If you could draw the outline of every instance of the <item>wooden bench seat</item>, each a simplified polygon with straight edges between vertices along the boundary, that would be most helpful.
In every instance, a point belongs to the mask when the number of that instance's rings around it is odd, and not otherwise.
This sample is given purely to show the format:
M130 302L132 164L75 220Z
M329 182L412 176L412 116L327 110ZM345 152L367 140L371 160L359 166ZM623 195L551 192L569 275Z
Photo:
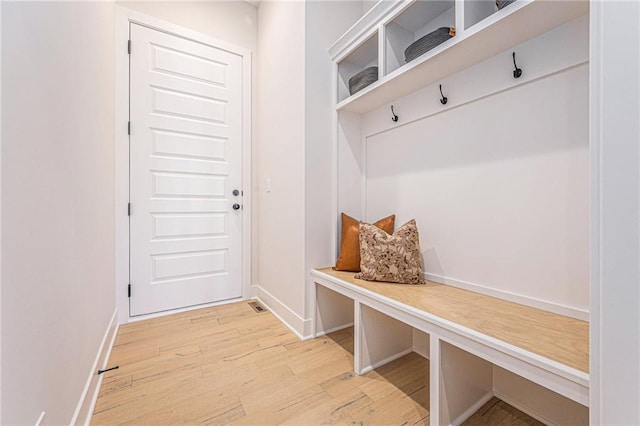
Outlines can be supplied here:
M405 285L376 282L354 279L354 273L337 271L327 268L318 271L356 287L367 290L425 312L484 334L586 373L589 365L589 326L586 322L492 297L429 281L424 285Z
M368 371L362 364L362 355L358 353L359 333L373 333L362 323L364 317L360 313L362 305L409 325L430 335L431 355L439 357L439 353L433 353L442 345L452 345L551 390L584 406L588 406L589 388L589 326L587 322L446 285L430 282L425 285L402 285L390 283L372 282L355 279L353 273L336 271L326 268L311 271L315 283L353 301L355 305L353 316L355 340L354 368L358 374ZM317 293L316 304L316 320L318 324L327 322L326 317L333 315ZM431 365L431 375L441 376L440 366ZM316 334L322 334L323 330L316 325Z

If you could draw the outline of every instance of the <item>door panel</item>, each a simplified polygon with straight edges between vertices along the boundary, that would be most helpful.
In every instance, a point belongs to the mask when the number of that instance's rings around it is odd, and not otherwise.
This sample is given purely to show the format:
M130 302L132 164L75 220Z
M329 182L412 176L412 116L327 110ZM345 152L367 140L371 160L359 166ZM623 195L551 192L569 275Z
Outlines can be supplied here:
M242 60L238 55L131 23L132 52L130 58L130 199L131 203L130 234L131 253L130 268L132 290L130 302L131 315L139 315L241 297L241 269L242 213L231 208L234 203L242 204L241 198L232 195L233 189L241 189L242 95Z

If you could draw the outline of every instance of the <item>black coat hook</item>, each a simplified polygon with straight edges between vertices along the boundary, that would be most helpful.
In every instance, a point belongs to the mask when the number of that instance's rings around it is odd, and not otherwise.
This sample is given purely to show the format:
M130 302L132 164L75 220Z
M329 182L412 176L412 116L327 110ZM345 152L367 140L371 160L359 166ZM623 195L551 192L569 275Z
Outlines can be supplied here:
M391 105L391 111L393 116L392 119L393 122L397 122L399 118L398 115L395 114L393 105Z
M521 77L522 75L522 69L518 68L516 64L515 56L515 52L513 52L513 60L514 66L513 77L516 78L516 79Z
M441 104L446 105L448 101L448 98L443 95L442 89L442 85L440 85L440 91L442 98L440 100Z

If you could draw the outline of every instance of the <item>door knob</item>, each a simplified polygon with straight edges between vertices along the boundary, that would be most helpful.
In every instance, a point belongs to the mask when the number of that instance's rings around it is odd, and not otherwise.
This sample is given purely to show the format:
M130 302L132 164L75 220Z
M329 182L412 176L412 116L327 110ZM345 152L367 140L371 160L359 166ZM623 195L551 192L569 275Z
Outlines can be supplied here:
M234 203L232 207L235 210L239 210L241 206L239 204L235 203Z

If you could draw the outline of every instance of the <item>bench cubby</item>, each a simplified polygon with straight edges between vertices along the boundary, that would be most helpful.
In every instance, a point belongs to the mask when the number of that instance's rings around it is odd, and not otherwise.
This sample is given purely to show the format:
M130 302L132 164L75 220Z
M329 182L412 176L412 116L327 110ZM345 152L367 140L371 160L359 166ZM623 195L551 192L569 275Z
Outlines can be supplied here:
M362 303L356 302L356 326L358 330L354 332L355 341L354 352L354 371L359 374L364 374L376 368L408 354L413 351L413 327L380 312Z
M323 286L317 286L315 289L316 310L315 308L315 337L331 333L354 325L354 300L328 288Z
M469 417L492 398L492 370L491 363L442 340L434 339L433 345L434 351L439 352L434 358L434 367L439 365L439 374L437 379L433 384L433 394L438 396L438 416L441 424L456 424Z

